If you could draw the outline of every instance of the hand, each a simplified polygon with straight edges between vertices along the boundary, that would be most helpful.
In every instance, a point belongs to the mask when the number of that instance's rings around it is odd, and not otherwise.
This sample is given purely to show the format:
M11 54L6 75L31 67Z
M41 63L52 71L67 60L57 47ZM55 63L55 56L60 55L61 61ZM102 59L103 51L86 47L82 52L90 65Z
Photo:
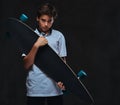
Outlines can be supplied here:
M41 47L47 44L48 44L48 42L46 38L42 36L40 36L35 43L36 48L37 47Z
M57 83L57 84L61 90L65 90L65 87L61 81Z

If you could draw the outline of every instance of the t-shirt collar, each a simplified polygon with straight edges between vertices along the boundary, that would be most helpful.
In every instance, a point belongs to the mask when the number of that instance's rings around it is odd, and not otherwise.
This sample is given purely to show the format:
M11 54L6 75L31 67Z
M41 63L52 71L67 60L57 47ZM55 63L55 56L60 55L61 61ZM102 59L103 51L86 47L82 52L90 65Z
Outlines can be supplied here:
M47 35L38 28L37 27L38 32L42 35L45 36ZM52 31L52 28L50 28L49 34L47 36L51 35Z

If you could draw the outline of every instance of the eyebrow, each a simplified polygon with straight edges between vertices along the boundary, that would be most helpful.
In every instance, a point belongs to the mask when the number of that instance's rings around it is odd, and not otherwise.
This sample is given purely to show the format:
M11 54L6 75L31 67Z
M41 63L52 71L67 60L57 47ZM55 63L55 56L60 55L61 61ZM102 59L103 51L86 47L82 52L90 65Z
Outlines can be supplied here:
M48 22L51 22L52 20L53 19L49 19ZM42 19L40 20L45 21L47 20L42 18Z

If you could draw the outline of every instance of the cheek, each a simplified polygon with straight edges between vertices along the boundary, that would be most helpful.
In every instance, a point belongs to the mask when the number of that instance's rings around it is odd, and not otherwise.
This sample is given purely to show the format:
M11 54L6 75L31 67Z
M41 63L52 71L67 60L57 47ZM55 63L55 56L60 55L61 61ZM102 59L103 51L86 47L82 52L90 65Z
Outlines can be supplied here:
M50 27L54 24L52 23L50 23L49 26Z
M43 24L40 22L39 23L38 21L39 27L43 27L45 25Z

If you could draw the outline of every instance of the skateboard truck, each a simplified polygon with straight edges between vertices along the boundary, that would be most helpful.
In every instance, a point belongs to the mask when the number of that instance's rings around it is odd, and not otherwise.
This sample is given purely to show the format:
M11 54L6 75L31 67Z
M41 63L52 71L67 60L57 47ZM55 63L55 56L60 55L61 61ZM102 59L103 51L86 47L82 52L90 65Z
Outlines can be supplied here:
M84 70L80 70L77 75L78 79L82 79L87 76L86 72Z

